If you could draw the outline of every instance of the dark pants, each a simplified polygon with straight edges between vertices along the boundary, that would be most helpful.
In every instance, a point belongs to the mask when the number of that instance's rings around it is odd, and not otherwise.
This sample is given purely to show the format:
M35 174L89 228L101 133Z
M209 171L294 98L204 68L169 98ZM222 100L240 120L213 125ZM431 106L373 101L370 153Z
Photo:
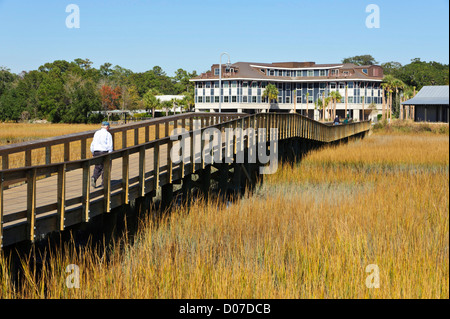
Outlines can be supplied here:
M96 182L101 175L103 180L103 163L96 165L95 166L93 174L94 181ZM108 151L94 151L93 155L94 157L97 156L108 153Z

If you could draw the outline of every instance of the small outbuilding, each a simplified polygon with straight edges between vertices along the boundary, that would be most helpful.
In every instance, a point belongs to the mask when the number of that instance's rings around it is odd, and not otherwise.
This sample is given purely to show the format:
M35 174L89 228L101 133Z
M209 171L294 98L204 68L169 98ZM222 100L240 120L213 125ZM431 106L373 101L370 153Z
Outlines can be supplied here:
M414 121L419 122L449 122L449 85L445 86L424 86L413 98L403 102L400 104L413 107Z

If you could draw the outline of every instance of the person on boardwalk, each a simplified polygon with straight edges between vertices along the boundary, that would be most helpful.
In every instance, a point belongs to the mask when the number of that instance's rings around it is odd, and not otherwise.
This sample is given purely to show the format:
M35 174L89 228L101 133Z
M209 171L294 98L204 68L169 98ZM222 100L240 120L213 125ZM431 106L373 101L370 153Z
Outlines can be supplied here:
M108 153L113 151L113 141L111 133L109 133L110 125L108 122L102 122L101 129L97 131L94 135L93 140L91 144L90 149L94 157L97 156ZM91 178L91 186L96 188L96 181L101 175L103 180L103 164L96 164L94 170L93 175Z
M339 116L336 115L335 119L334 120L334 125L339 125L340 123Z

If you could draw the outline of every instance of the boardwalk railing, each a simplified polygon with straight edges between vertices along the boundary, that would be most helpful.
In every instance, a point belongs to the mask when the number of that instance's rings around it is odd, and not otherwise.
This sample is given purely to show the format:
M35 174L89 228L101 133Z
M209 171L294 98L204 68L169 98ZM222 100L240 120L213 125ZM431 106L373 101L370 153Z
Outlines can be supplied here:
M295 138L301 138L324 143L336 141L369 131L370 122L360 122L335 126L327 125L296 114L261 113L252 115L232 113L188 113L111 128L115 143L115 152L92 158L88 150L94 131L80 133L42 140L0 147L3 168L0 172L0 244L5 246L26 240L32 241L54 231L61 231L70 226L89 221L92 217L109 212L113 209L183 178L204 168L205 164L203 150L204 142L201 137L204 131L213 127L223 132L228 128L255 129L256 135L258 128L278 128L277 136L262 135L266 140L273 138L280 140ZM174 164L170 157L170 151L176 142L170 138L170 129L181 129L188 131L190 146L190 153L181 159L180 163ZM92 166L103 162L104 168L103 188L93 188L90 184ZM18 154L23 157L25 166L10 168L10 157ZM232 153L236 154L238 144L249 146L248 136L243 136L240 142L236 136L232 142ZM64 157L56 163L52 157L52 148L62 146ZM45 161L35 163L33 154L40 151L45 154ZM201 138L197 145L203 146L197 151L194 146L197 136ZM20 186L8 188L12 183ZM129 135L133 136L132 143L129 142ZM76 150L79 154L71 152L71 148ZM255 136L256 140L261 136Z

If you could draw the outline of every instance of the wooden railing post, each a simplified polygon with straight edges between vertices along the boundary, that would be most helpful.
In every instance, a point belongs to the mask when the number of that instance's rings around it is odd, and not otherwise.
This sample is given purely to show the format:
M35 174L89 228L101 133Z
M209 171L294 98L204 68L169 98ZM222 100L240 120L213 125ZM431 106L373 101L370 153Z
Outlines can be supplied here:
M103 175L104 199L104 208L105 212L109 213L111 210L111 163L111 155L107 154L109 155L104 156L103 161L103 168L104 166Z
M182 154L182 159L180 165L181 163L181 178L184 178L185 174L185 154ZM185 118L183 118L181 122L181 127L183 136L185 136L186 125ZM186 145L183 145L183 151L185 146ZM181 141L180 142L181 144Z
M154 145L154 191L156 191L159 186L159 180L160 160L160 145L159 141ZM159 140L160 138L160 125L156 123L155 128L155 140Z
M70 142L66 142L65 144L64 142L64 162L70 161Z
M127 130L123 130L125 131L122 131L122 148L126 148L127 146Z
M83 163L82 192L82 221L84 222L89 222L90 198L90 162L89 160Z
M4 177L3 172L0 172L0 248L4 247L3 246L3 224L4 206L4 198L3 191L4 185L3 187L4 181Z
M173 141L169 139L168 143L167 141L166 155L168 183L172 184L173 168L173 163L170 157L170 152L172 148L173 144ZM165 136L168 137L170 136L169 127L170 122L166 122L165 125ZM177 125L174 121L174 126Z
M32 153L31 149L27 149L25 152L25 166L28 167L32 166Z
M35 231L36 209L36 168L28 170L27 177L27 239L33 242L35 238Z
M145 145L144 145L139 148L139 184L140 196L144 197L145 195L145 171L146 173L145 166Z
M122 160L122 183L123 203L128 205L129 201L129 150L126 150L123 155Z
M61 232L62 231L64 230L65 210L66 188L66 165L64 162L61 166L60 164L58 168L57 189L57 205L58 227Z
M134 145L139 145L139 128L135 128L134 131Z

